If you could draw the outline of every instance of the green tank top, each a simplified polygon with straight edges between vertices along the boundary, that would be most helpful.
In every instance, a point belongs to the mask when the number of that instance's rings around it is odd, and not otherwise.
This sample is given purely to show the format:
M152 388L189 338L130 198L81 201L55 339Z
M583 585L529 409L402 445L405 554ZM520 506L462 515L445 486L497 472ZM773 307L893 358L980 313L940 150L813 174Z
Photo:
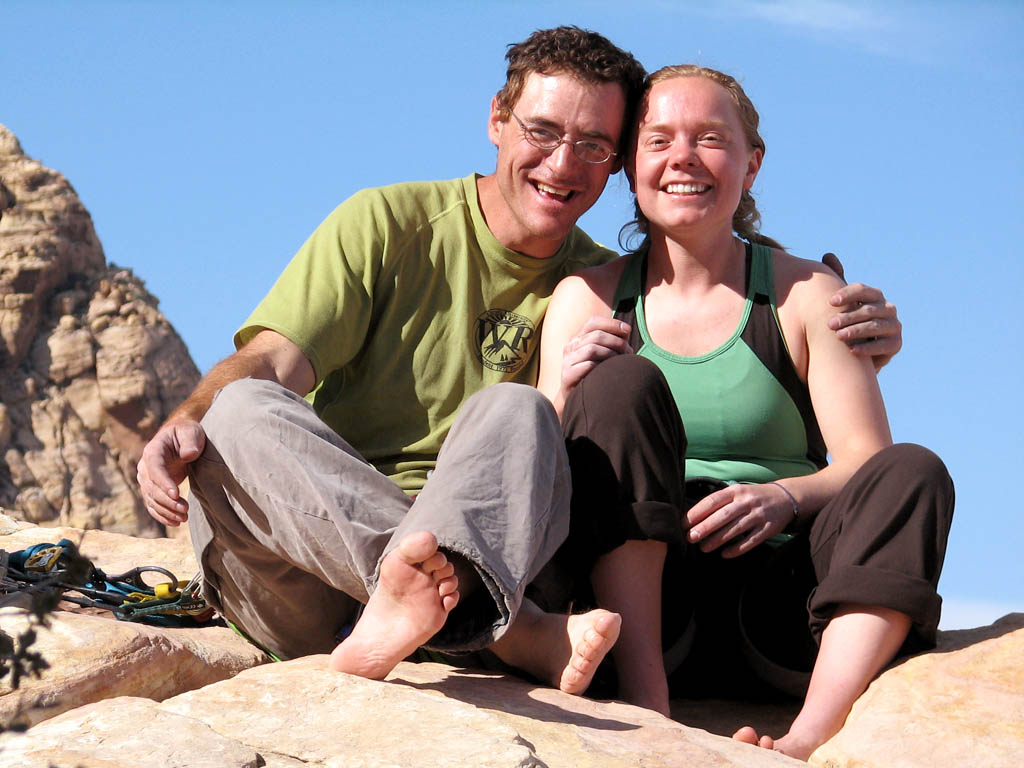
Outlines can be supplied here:
M763 483L783 478L810 474L827 465L826 450L812 408L808 389L795 370L778 321L774 288L773 258L770 247L748 244L746 263L747 294L743 315L736 330L721 346L703 355L691 357L675 355L657 346L650 338L644 313L643 293L646 282L646 252L632 254L620 281L615 299L615 316L632 325L631 344L635 352L655 363L665 376L682 417L687 441L685 478L709 477L728 482Z

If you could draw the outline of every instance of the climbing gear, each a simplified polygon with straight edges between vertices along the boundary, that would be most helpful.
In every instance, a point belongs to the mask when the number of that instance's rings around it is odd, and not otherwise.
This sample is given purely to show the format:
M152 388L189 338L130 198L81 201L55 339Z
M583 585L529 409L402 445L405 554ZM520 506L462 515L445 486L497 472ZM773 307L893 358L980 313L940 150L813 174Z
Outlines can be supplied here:
M78 605L109 610L119 620L147 623L162 626L191 626L212 622L215 613L200 594L201 574L187 581L178 580L172 572L159 566L140 566L120 574L108 575L79 554L73 541L62 539L57 544L41 543L16 552L0 552L0 593L12 593L30 591L41 588L53 588L60 591L61 599ZM170 581L150 586L141 577L150 572L164 575Z

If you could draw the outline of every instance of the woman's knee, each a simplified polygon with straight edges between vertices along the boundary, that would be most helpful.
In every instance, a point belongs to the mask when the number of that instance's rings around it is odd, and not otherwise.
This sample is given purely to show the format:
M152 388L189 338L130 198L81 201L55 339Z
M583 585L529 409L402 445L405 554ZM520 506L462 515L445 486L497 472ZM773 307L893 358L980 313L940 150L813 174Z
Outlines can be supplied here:
M878 455L890 471L896 474L902 483L913 485L952 498L953 490L953 482L947 467L940 457L926 447L912 443L898 443L887 448Z
M897 530L917 530L922 539L944 541L952 521L954 502L953 483L944 463L935 453L919 445L904 443L888 447L871 458L852 479L836 502L836 509L843 521L839 525L844 535L857 530L857 535L869 538L887 532L884 536L894 535ZM822 532L837 523L828 523L828 516L822 515Z
M652 397L660 400L672 397L665 376L654 363L647 359L634 354L626 354L613 357L601 362L581 381L576 390L590 408L605 400L615 408L634 409L639 405L649 402Z

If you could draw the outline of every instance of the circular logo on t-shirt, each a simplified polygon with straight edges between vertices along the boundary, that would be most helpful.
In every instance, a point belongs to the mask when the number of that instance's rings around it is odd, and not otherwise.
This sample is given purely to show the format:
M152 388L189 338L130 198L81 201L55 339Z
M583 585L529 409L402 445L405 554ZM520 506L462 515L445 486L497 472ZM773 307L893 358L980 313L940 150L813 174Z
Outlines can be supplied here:
M487 368L501 372L512 373L518 371L524 364L528 357L529 343L536 329L530 319L507 310L499 309L489 309L477 317L476 334L478 358Z

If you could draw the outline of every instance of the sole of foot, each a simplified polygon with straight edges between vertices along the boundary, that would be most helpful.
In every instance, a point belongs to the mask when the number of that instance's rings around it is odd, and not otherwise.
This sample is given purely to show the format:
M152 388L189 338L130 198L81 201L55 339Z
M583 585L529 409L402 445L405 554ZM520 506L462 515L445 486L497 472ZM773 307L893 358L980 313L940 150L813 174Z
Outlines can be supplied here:
M382 562L379 581L352 633L332 653L329 663L330 669L372 679L382 679L400 662L440 630L458 601L458 582L452 565L438 548L437 539L429 531L408 534Z
M568 694L582 694L590 684L601 662L614 645L618 637L621 626L621 615L600 609L596 609L587 613L568 616L567 629L571 650L570 657L563 670L558 685L559 689Z

